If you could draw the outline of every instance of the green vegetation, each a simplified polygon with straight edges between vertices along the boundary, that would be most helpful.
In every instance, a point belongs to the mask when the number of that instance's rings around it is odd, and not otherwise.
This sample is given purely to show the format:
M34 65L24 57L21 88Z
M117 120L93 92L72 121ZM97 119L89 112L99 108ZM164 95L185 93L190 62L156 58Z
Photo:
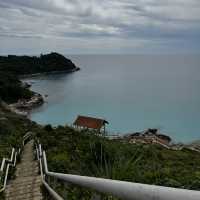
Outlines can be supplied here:
M22 83L16 76L11 73L7 72L4 72L0 71L0 98L4 101L5 101L9 103L15 102L19 99L29 99L34 94L28 88L24 87Z
M1 106L0 111L0 161L4 155L8 155L11 149L11 146L16 146L20 145L22 136L28 131L33 131L39 139L47 153L48 164L50 170L63 173L68 173L108 178L142 183L168 186L182 188L200 190L200 154L196 152L187 150L177 151L169 150L159 146L153 145L145 145L129 144L118 141L113 141L98 137L93 132L85 131L79 132L68 126L59 126L53 129L50 125L43 127L25 118L12 113ZM70 199L90 199L95 192L82 188L76 187L72 185L65 186L59 182L54 185L59 193ZM102 199L113 199L112 197L102 196Z
M50 170L59 172L108 178L141 183L152 184L174 187L200 190L200 154L187 150L178 151L165 149L165 148L155 145L145 145L129 144L116 141L112 141L98 137L87 131L78 132L68 126L64 127L60 126L55 129L50 130L48 126L48 131L44 129L37 134L47 152L47 157ZM78 190L77 188L71 187L64 194L72 195L71 199L77 199L82 191ZM91 194L88 190L87 196L88 198ZM71 192L75 190L75 193ZM81 199L87 199L86 197Z
M11 148L13 147L17 148L21 146L22 141L22 137L24 136L26 132L30 130L35 126L36 126L34 122L32 122L28 119L24 117L18 115L9 111L6 107L6 105L1 105L4 103L0 102L0 162L2 158L2 157L9 156L9 155L11 152Z
M68 59L61 55L57 53L49 53L51 54L41 55L39 57L33 56L34 57L28 56L17 56L13 55L5 56L0 56L0 71L8 71L15 74L20 75L49 72L56 71L68 71L76 69L76 66Z
M32 122L26 118L15 114L9 111L6 104L0 101L0 165L3 157L10 158L12 149L13 147L19 149L17 148L21 148L22 141L22 137L26 134L25 133L37 125L33 122ZM15 169L11 168L10 169L8 177L9 178L13 177ZM0 188L2 188L3 182L4 178L0 179ZM4 195L0 192L0 199L4 199Z
M61 55L57 53L49 53L51 54L42 55L39 57L33 56L35 57L25 56L0 56L0 99L9 103L15 102L20 99L27 99L31 98L34 93L24 86L20 80L19 81L18 75L27 75L29 74L40 73L58 71L69 71L78 69L70 60Z

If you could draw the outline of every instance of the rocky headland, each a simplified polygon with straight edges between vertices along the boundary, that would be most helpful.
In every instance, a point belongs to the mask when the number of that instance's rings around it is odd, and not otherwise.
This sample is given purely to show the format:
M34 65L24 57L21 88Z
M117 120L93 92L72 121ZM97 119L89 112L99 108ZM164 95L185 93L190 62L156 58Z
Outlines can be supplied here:
M53 52L49 54L42 54L39 56L20 56L12 55L4 56L0 56L0 71L7 71L19 76L30 75L36 74L58 72L73 72L79 70L80 68L75 65L71 60L58 53L54 52Z
M30 99L20 99L15 103L9 104L9 107L11 111L24 116L28 116L31 110L43 104L44 103L44 99L41 94L35 93L34 94Z
M10 109L11 110L18 114L27 116L32 109L41 105L45 102L43 96L37 93L30 90L31 84L22 81L19 79L26 77L30 77L45 74L70 73L80 70L80 68L76 66L73 62L62 55L55 52L51 52L53 53L37 56L15 56L17 55L0 56L0 99L8 104Z

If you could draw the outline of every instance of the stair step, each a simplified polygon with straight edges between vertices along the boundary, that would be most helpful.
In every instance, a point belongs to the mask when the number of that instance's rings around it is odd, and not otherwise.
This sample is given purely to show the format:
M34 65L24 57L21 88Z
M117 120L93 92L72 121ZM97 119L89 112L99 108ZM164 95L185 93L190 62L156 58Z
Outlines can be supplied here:
M15 187L10 187L9 189L7 188L8 193L13 191L23 189L23 188L26 189L32 189L38 187L39 189L38 184L40 185L40 183L31 183L29 184L21 184Z
M15 193L17 194L10 196L6 196L6 200L17 200L20 199L18 200L27 199L27 200L38 199L38 198L42 199L42 196L40 192L36 192L38 193L33 193L19 194Z
M24 198L20 197L16 197L12 198L8 198L5 200L30 200L29 196L28 198L24 197L22 197ZM40 194L40 196L35 196L30 199L32 200L43 200L43 198Z
M40 188L36 187L38 188L27 187L29 188L21 187L22 188L16 187L17 188L13 188L13 189L8 191L8 193L6 193L6 197L17 196L21 195L20 196L32 194L34 194L32 195L40 193Z
M36 177L38 175L38 171L40 171L36 168L37 169L33 169L28 171L27 169L18 171L16 171L16 176L20 176L21 174L21 176L26 175L26 177L29 173L30 175L29 176L31 176L31 174L35 175Z
M18 178L11 181L10 182L15 184L19 184L23 182L27 182L26 183L33 181L33 180L36 181L40 182L41 181L41 177L39 176L30 176L28 177L18 177ZM10 185L9 183L8 187Z
M38 161L34 160L35 157L33 147L33 141L31 141L26 144L23 151L21 161L16 167L15 177L17 177L13 180L10 180L6 188L5 194L6 200L42 200L41 185L42 184L41 177L38 172L39 172L39 170Z

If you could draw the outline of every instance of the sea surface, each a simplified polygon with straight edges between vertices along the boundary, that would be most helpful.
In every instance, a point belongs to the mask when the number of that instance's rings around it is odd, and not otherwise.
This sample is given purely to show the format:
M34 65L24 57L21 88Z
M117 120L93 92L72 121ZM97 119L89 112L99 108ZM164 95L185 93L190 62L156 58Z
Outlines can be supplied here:
M126 56L122 55L75 55L73 56L65 56L72 60L81 70L77 72L68 74L58 74L25 79L25 81L31 82L33 90L44 95L49 95L45 99L46 103L42 106L34 110L30 115L31 119L43 124L50 124L57 125L72 124L78 115L84 115L105 118L109 123L106 130L111 134L117 133L124 134L144 130L148 128L158 128L161 132L171 136L175 142L190 142L194 140L200 139L200 57L193 55L183 55L175 56L155 55L151 56L133 55Z

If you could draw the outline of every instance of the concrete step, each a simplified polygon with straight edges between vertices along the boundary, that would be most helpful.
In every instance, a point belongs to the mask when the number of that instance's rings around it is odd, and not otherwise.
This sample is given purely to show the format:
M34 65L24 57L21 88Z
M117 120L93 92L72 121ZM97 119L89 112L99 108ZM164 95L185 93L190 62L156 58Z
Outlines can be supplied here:
M20 162L17 166L17 168L21 168L22 167L26 168L33 167L37 167L38 166L38 162L33 160L34 161L28 161Z
M23 189L25 190L29 190L30 188L30 190L35 188L39 188L38 185L39 184L40 186L40 183L32 183L28 184L20 184L20 185L16 187L12 187L8 189L7 188L8 193L16 191Z
M33 177L31 176L29 177L18 177L18 178L11 181L10 181L8 186L6 187L8 187L13 184L14 184L29 183L33 181L37 182L41 182L41 177L39 176L35 176L37 177L33 176Z
M32 195L40 193L40 188L36 187L35 188L33 187L17 187L12 189L11 190L10 188L9 193L6 193L6 197L19 196L27 195L32 194Z
M6 196L6 200L25 200L23 199L29 200L38 199L42 200L42 196L40 192L36 192L38 193L31 193L17 194L17 193L13 195L9 196Z
M16 171L16 175L24 175L22 174L26 175L24 174L35 173L33 174L38 175L39 168L37 167L31 167L29 168L18 168Z
M41 183L41 178L39 174L38 175L39 169L38 162L34 160L35 156L34 157L33 144L33 140L25 145L22 156L21 161L16 167L15 179L10 181L9 182L6 188L5 194L6 200L42 200Z

